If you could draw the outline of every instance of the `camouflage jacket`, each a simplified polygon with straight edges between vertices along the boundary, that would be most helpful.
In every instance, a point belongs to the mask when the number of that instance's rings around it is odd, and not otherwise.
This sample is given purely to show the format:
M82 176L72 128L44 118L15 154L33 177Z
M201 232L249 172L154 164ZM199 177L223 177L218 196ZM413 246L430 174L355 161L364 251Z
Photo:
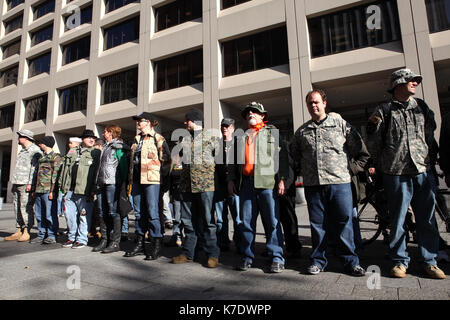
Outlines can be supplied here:
M170 168L170 153L168 149L168 146L163 136L152 129L150 133L143 138L142 146L140 150L140 184L161 184L161 178L162 168L164 168L163 176L165 171L169 172ZM130 187L133 182L133 173L135 166L135 156L136 148L139 144L142 138L142 135L137 135L134 141L130 157L129 176L129 192L131 191Z
M412 98L406 105L394 100L377 107L375 111L369 119L367 130L369 142L368 143L369 150L374 160L376 166L382 173L393 175L408 175L426 172L429 168L430 162L430 148L434 140L434 131L436 128L433 111L421 100Z
M38 146L32 143L28 148L22 148L19 153L17 157L16 164L13 174L11 182L12 184L27 185L34 185L36 180L37 175L38 159L42 156L42 152Z
M350 168L350 158L357 160L367 155L363 140L359 134L349 123L342 119L328 116L324 121L319 124L311 120L302 125L296 132L291 147L292 156L295 162L296 172L303 176L303 181L305 186L312 186L351 183Z
M55 187L57 180L58 173L61 163L62 158L59 154L52 151L50 154L44 154L39 160L39 166L37 176L36 186L35 191L37 193L52 193L55 191Z
M193 140L191 135L185 136L181 142L183 150L183 167L180 178L180 191L196 193L214 191L215 163L214 159L215 151L219 149L219 139L210 135L205 131L195 131Z

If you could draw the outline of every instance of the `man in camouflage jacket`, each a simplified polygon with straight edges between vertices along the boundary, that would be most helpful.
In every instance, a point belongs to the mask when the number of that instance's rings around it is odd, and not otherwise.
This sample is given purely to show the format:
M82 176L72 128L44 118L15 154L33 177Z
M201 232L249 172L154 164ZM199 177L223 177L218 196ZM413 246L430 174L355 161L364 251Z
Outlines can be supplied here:
M321 90L311 90L306 97L306 102L311 118L297 130L291 147L292 155L296 163L296 170L303 178L311 227L312 245L313 250L310 257L312 263L308 269L308 273L314 275L324 271L328 263L326 256L327 241L329 230L326 230L327 225L332 226L340 250L339 254L346 272L353 276L364 276L365 271L359 264L359 258L355 252L354 235L352 220L353 202L351 186L350 166L349 162L351 158L362 162L362 156L368 155L363 152L364 144L360 135L351 125L341 118L328 116L326 112L327 100L326 94Z
M208 257L208 267L213 268L217 267L220 250L217 243L215 219L213 213L213 199L215 187L214 182L215 163L214 162L214 150L218 150L219 146L218 139L203 129L203 113L199 110L193 109L186 113L184 122L190 134L184 137L180 144L183 146L183 167L180 179L181 203L181 219L184 226L185 237L183 242L182 251L180 255L173 258L172 262L178 264L193 261L195 250L197 243L197 235L201 236L203 248Z
M40 158L34 195L36 200L35 213L37 223L38 233L37 237L31 242L36 243L52 244L56 242L56 237L58 233L59 226L57 210L57 194L55 188L58 173L61 163L61 158L60 154L53 151L53 147L55 143L55 139L51 136L46 136L37 140L38 147L40 147L44 155Z
M390 247L390 255L394 265L391 271L391 276L401 278L405 277L410 259L406 250L406 236L404 228L405 217L410 203L414 212L417 226L417 238L421 257L424 263L425 271L431 278L441 279L445 278L445 274L437 267L436 258L439 245L439 235L434 214L435 209L434 178L430 170L430 151L434 137L433 133L436 128L434 114L424 101L413 97L416 92L416 87L422 82L422 76L414 74L410 69L401 69L392 73L389 92L394 96L390 101L377 107L368 122L369 149L375 160L376 167L383 175L383 181L388 202L388 207L391 219Z
M18 155L16 164L11 181L12 185L12 191L14 198L14 207L16 214L16 223L17 231L12 235L5 238L6 241L17 240L20 242L27 242L30 238L29 232L31 229L34 222L33 198L31 197L32 187L36 180L38 161L42 154L42 153L38 146L34 144L34 133L29 130L22 130L17 132L19 143L22 147Z

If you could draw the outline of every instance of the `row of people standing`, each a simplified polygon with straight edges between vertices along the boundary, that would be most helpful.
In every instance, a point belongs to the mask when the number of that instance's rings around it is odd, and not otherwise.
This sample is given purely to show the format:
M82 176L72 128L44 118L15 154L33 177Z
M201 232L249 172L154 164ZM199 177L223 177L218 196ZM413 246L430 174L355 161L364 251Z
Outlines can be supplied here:
M268 123L268 113L260 103L251 103L244 108L241 115L248 123L248 132L236 138L237 143L225 144L223 151L227 153L227 146L236 149L229 153L238 156L225 165L222 178L214 160L214 151L221 149L217 138L203 127L204 119L201 111L194 109L185 114L185 126L188 131L179 144L183 159L180 177L180 195L181 219L185 233L180 254L171 260L176 264L191 262L199 248L208 256L208 267L214 268L218 265L220 250L217 238L217 226L221 230L224 226L215 222L213 205L220 219L220 203L239 203L239 214L233 215L241 258L235 269L245 271L251 267L255 258L256 218L261 214L265 229L268 255L271 259L270 272L280 273L284 268L283 234L280 222L280 197L285 195L290 175L289 154L292 158L295 175L303 176L311 228L313 249L308 273L317 274L326 269L327 226L333 226L340 255L346 271L355 276L363 276L366 272L360 265L355 249L353 219L354 206L351 187L350 160L356 161L362 169L368 156L361 136L349 123L338 117L329 117L326 112L327 96L322 90L313 90L306 95L306 102L311 118L296 131L293 142L289 147L280 137L276 128ZM108 225L105 237L94 251L113 252L118 250L117 234L121 232L116 217L120 191L126 179L132 195L136 219L137 246L124 255L130 257L144 252L148 260L157 259L161 252L163 234L158 208L161 179L170 166L170 153L166 140L153 129L156 123L151 114L145 113L135 117L139 131L131 148L128 170L124 151L125 145L117 140L120 135L111 127L105 129L106 143L102 152L94 149L95 135L88 129L82 134L82 146L70 150L62 161L58 182L63 194L69 228L69 239L66 245L74 248L85 247L95 187L99 188L103 214L103 224ZM434 187L430 170L430 143L436 126L432 112L423 101L412 97L423 78L406 69L392 73L390 91L393 95L392 101L377 108L369 120L368 129L369 139L375 147L371 149L377 170L382 173L392 217L390 253L395 264L390 273L395 277L404 277L410 260L406 252L405 236L402 228L407 207L411 204L416 215L418 243L427 274L434 278L445 278L445 274L437 267L436 260L438 237L434 215ZM28 174L22 187L27 191L33 178ZM150 247L145 247L145 231L149 231ZM226 182L228 194L220 187ZM23 218L19 222L21 229L26 222ZM115 230L110 240L108 230ZM22 131L18 142L27 133Z

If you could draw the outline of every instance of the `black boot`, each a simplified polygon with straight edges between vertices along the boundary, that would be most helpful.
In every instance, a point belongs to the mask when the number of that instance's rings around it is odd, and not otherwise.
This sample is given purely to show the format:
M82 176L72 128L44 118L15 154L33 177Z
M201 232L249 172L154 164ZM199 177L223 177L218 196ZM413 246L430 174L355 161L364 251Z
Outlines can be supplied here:
M92 251L93 252L99 252L106 248L108 243L108 234L106 224L102 215L101 217L99 217L100 222L100 226L101 240L98 246L94 247Z
M160 255L160 254L162 247L162 238L152 238L151 241L150 245L150 249L146 254L145 260L157 260Z
M112 240L108 246L108 247L103 250L102 253L110 253L119 251L120 249L119 245L121 237L121 220L120 216L116 216L112 218L113 222L113 231Z
M137 255L141 255L144 254L144 240L145 242L144 236L140 235L137 235L136 238L136 245L132 250L125 253L124 257L133 257Z

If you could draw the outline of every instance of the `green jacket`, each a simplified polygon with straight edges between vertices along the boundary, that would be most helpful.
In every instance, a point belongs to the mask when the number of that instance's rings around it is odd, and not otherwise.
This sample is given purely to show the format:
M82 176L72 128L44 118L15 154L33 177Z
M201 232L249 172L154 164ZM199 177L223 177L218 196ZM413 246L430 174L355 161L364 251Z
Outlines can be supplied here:
M66 193L70 190L73 181L74 188L73 193L88 196L94 191L96 175L99 164L101 151L93 148L85 148L78 147L70 149L64 158L59 179L60 192ZM78 158L78 168L75 177L73 174L74 165L77 161Z
M259 131L256 138L255 151L254 183L254 187L260 189L274 189L278 180L286 180L289 176L289 162L288 151L280 136L277 128L272 125L268 125ZM242 181L242 171L245 160L245 147L249 136L246 132L242 137L236 137L237 141L235 153L237 151L237 163L230 165L227 178L228 181L234 181L239 188Z

